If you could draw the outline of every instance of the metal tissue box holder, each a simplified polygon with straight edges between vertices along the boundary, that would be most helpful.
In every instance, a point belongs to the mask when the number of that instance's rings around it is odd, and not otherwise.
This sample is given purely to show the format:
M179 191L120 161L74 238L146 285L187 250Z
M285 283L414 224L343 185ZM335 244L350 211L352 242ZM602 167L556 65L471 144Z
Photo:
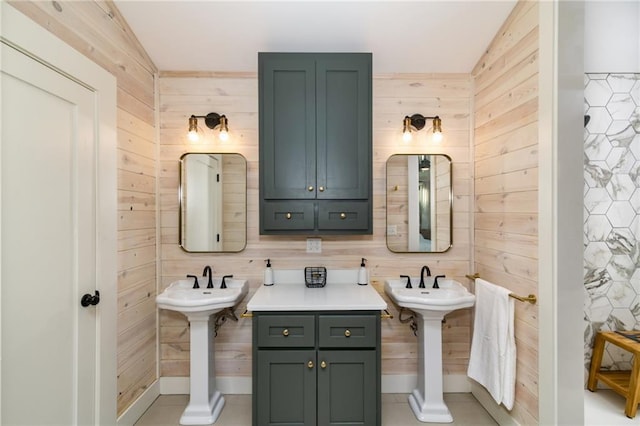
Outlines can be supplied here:
M311 288L318 288L326 286L326 267L305 267L305 281L306 287Z

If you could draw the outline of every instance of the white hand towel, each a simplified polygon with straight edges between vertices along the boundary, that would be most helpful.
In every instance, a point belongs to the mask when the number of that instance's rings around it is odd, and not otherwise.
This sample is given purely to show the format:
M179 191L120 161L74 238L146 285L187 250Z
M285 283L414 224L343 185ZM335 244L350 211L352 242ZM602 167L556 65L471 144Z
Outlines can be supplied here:
M516 350L514 332L514 300L509 297L510 291L504 288L480 279L476 279L476 287L475 316L471 350L468 372L468 376L475 380L485 387L498 404L502 403L509 410L513 409L515 386Z

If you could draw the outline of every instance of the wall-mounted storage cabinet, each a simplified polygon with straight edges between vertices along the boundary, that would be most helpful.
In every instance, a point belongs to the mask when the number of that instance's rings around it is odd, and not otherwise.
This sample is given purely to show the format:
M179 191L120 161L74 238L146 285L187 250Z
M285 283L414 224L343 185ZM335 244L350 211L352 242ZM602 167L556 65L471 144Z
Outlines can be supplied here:
M372 234L371 182L372 156L371 129L372 102L371 75L372 56L368 53L259 53L260 199L260 234Z

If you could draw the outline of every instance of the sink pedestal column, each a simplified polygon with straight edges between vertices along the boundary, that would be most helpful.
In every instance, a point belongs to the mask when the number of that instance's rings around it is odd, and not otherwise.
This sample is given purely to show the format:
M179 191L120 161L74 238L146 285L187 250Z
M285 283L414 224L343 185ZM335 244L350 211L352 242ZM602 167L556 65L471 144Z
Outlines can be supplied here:
M409 397L409 403L417 419L422 422L451 423L453 419L451 414L443 399L442 339L442 320L446 312L428 311L427 312L415 310L422 322L418 328L418 386Z
M224 405L224 398L215 386L214 333L214 324L212 312L204 312L200 313L186 313L190 323L190 400L180 420L181 425L210 425L218 419Z

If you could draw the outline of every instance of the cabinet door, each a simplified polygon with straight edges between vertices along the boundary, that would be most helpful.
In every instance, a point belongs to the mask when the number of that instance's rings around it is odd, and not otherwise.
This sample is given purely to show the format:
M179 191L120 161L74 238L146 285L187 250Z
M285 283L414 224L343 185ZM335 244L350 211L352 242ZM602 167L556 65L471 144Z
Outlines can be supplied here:
M317 199L370 199L371 158L371 54L327 54L319 56L316 64L317 128Z
M257 394L253 396L257 399L257 416L253 420L253 425L266 426L316 426L316 354L315 350L257 350Z
M380 417L378 410L377 398L378 390L376 355L376 350L336 350L332 351L322 350L318 352L318 425L361 425L372 426L379 425Z
M263 199L314 199L316 192L316 129L315 125L316 109L315 86L316 82L315 60L312 54L289 54L259 53L259 95L260 167L260 187Z

